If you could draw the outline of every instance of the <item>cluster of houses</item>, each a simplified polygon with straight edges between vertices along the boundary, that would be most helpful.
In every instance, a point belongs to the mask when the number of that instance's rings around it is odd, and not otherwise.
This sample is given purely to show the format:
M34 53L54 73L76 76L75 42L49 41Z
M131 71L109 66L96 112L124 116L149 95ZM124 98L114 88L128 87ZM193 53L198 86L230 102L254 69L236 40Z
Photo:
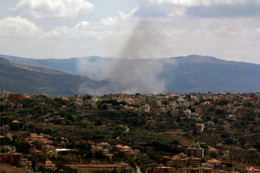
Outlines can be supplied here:
M181 119L187 119L194 120L195 124L194 135L200 135L204 133L205 129L216 131L218 127L217 122L222 118L215 120L211 117L205 121L204 118L207 110L214 106L215 110L225 110L226 114L221 124L230 137L235 135L232 131L231 127L239 118L237 112L244 109L245 105L254 107L254 115L248 121L250 127L254 127L254 132L245 133L246 137L253 137L260 134L260 126L258 116L260 112L259 104L260 100L260 93L253 93L233 94L229 93L215 94L208 93L206 94L195 93L185 94L172 94L167 94L154 95L128 94L110 94L102 96L91 96L87 95L77 96L59 96L59 98L65 101L70 101L79 107L84 107L89 113L99 109L101 104L109 110L117 110L119 109L127 111L140 113L145 112L158 116L162 114L174 112L178 111L182 115ZM227 173L237 172L235 170L227 171L222 170L233 166L221 160L218 160L217 157L211 157L205 161L205 150L209 156L216 156L221 155L221 158L228 158L231 150L236 151L246 150L250 155L258 155L257 149L250 147L243 146L238 144L226 145L219 143L216 145L204 148L199 145L181 145L184 152L171 157L167 156L167 161L166 165L158 165L152 168L154 173L183 172L198 173L220 172ZM68 152L74 149L62 148L68 143L68 139L61 137L60 143L53 145L53 137L46 134L42 134L30 133L30 135L19 140L30 144L30 154L17 153L15 147L8 145L5 146L1 145L0 159L1 163L8 163L25 167L31 167L32 163L30 159L30 155L41 155L46 158L44 166L49 169L55 169L57 165L49 159L54 157L60 152ZM87 141L91 146L91 150L92 154L101 153L109 158L113 161L113 154L110 150L114 147L126 155L137 157L141 154L139 150L133 149L127 145L118 144L113 146L106 142L96 143L92 141ZM17 101L25 99L31 99L37 96L33 94L16 94L5 92L1 92L2 104L8 104L12 101ZM246 166L244 171L248 173L260 173L258 168L250 166ZM152 116L144 123L148 126L156 126L157 122ZM0 137L2 142L5 138L12 139L12 135L9 132ZM65 118L58 115L54 117L59 120L65 120ZM20 124L20 120L13 120L12 124ZM41 96L49 97L46 93Z
M167 157L167 162L165 166L160 165L153 168L153 173L240 173L232 168L232 164L223 162L219 160L215 159L210 159L203 163L202 162L202 158L190 156L186 155L188 154L180 153L180 154L172 156L173 157ZM260 169L251 166L249 167L245 167L244 172L247 173L259 173ZM227 171L227 168L229 168L229 171Z
M205 167L196 167L196 162L195 160L195 165L192 166L192 163L187 167L177 168L177 169L173 167L169 166L157 166L153 168L153 173L239 173L239 172L235 170L227 171L219 170L211 168ZM244 171L246 173L259 173L260 171L260 169L259 169L252 167L246 167ZM209 163L215 165L219 165L219 163L218 162L214 160L210 160ZM193 161L189 161L191 162Z
M212 158L202 162L205 157L205 149L199 146L199 144L195 143L185 148L184 153L177 154L171 157L165 156L167 160L164 166L159 165L152 168L152 172L156 173L184 172L191 173L234 173L237 171L221 171L227 168L232 168L232 164L224 162L220 160ZM32 161L30 161L30 156L36 154L44 156L46 159L44 163L45 168L52 169L54 170L56 168L56 164L52 162L49 158L53 157L59 152L69 152L75 149L59 148L63 145L61 143L65 143L69 141L63 137L60 143L57 148L53 146L53 141L49 139L52 138L50 135L42 134L31 133L29 136L21 139L31 145L31 149L29 154L16 153L15 148L16 147L6 146L3 147L10 147L9 152L4 153L0 153L0 162L30 168L32 164ZM108 142L95 143L90 140L85 141L90 144L92 154L101 153L106 156L112 160L114 155L111 151L112 148L115 148L127 155L135 157L139 156L141 154L140 150L134 149L127 145L118 144L112 147ZM259 173L260 170L254 167L250 166L251 167L245 167L244 171L247 173ZM219 151L215 147L210 147L206 150L209 154L213 153L217 155ZM7 136L12 136L9 132ZM128 169L128 170L135 171L132 169ZM99 164L101 163L95 162ZM94 168L91 169L94 170Z
M58 143L54 148L52 139L51 141L52 136L45 134L30 133L28 137L18 139L31 145L30 150L28 154L18 153L17 154L15 146L5 145L1 145L1 150L8 149L5 153L0 152L0 163L8 163L17 166L27 168L31 168L32 164L31 155L37 155L41 156L45 158L44 167L47 169L56 170L57 166L50 158L57 156L59 152L70 152L75 151L75 149L61 148L65 144L68 142L68 139L61 137L60 143ZM107 157L112 161L114 155L111 151L111 149L115 148L122 152L126 155L130 155L134 157L140 154L140 150L133 150L130 146L118 144L112 147L108 142L95 143L91 140L86 141L90 146L90 150L93 155L100 153ZM95 171L100 169L97 165L93 167L96 163L101 165L102 169L104 169L99 161L100 160L92 159L92 165L91 170ZM122 164L122 162L117 170L133 170L128 164ZM0 136L4 140L7 136L12 138L12 134L8 133L4 136ZM113 171L114 166L108 169L112 169Z

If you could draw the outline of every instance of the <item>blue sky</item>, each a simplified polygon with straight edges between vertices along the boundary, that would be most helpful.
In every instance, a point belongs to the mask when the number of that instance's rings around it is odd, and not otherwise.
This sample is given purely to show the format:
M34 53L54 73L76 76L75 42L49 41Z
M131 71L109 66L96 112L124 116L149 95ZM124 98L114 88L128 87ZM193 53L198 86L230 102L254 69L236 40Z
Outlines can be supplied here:
M1 0L1 19L0 23L1 35L1 54L5 54L35 58L59 58L80 57L94 55L109 57L128 57L131 52L123 53L126 47L131 47L129 50L138 49L138 55L134 54L132 58L160 58L196 54L214 56L223 59L256 63L260 64L260 0L142 0L26 0Z

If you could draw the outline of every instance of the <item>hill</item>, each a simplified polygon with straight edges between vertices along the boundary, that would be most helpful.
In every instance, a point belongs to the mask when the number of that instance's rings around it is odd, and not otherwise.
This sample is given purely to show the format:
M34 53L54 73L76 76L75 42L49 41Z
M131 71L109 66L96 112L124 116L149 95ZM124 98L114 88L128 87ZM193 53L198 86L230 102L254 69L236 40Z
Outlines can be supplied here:
M226 92L260 92L260 65L240 62L226 61L211 57L205 57L194 55L186 57L179 57L175 60L179 63L175 67L169 66L164 70L163 74L165 79L167 79L167 85L172 91L183 92L211 92L215 93Z
M91 86L95 86L96 82L91 80L86 77L82 77L77 75L74 75L59 71L51 69L40 67L36 67L25 65L19 65L15 64L7 59L1 58L1 83L2 85L1 90L14 92L17 93L32 93L39 94L44 92L50 95L55 95L74 94L79 92L80 84L84 82L89 84Z
M241 62L227 61L207 56L194 55L161 59L128 59L106 58L95 56L79 58L61 59L34 59L24 58L2 55L3 57L13 61L15 63L25 65L31 65L39 67L51 68L68 73L72 76L76 75L87 76L93 79L99 79L94 88L88 83L81 83L78 91L82 93L98 94L128 92L133 93L137 92L144 93L155 93L166 92L168 89L173 92L181 92L185 93L192 92L211 92L215 93L226 92L260 92L260 65ZM73 89L70 91L73 92L77 90Z

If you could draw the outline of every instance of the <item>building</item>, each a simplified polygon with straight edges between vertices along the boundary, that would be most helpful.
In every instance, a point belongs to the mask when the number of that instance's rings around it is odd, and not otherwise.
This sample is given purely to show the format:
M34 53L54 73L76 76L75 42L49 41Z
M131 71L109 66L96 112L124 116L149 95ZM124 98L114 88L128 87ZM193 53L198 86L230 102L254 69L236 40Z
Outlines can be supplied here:
M185 149L185 154L189 155L187 156L192 156L202 158L204 157L204 149L200 148L191 148L189 147Z
M189 165L193 167L194 168L199 168L200 167L201 159L201 158L192 157L191 159L190 157L190 160Z
M30 168L32 166L32 162L30 161L26 158L23 158L19 161L18 165L25 168Z
M189 168L188 171L190 173L200 173L200 172L199 168Z
M178 168L186 168L188 166L189 162L189 158L185 158L176 157L172 158L172 163L173 167Z
M246 167L245 170L246 173L260 173L260 170L255 168L251 166L252 167Z
M212 173L212 169L210 168L202 168L201 171L203 173Z
M218 160L214 159L210 159L212 160L208 160L207 163L208 163L210 168L215 169L216 169L220 167L222 162Z
M204 126L206 126L202 123L196 123L195 127L196 125L196 134L200 134L203 133L204 129Z
M150 105L149 104L145 104L143 107L144 111L146 112L150 112Z
M172 156L171 162L169 162L173 167L178 169L179 168L189 168L187 167L194 168L198 168L200 167L201 159L202 158L192 157L181 157L181 155L177 155L173 157Z
M173 167L158 166L154 168L153 173L172 173L173 171Z
M48 169L55 169L56 168L56 164L55 164L51 161L50 160L46 160L45 163L45 167Z
M8 153L0 153L0 163L9 163L10 161L10 154Z
M22 158L22 153L0 153L0 162L3 163L10 163L16 165L18 165L19 161L20 162Z
M120 144L117 144L115 147L119 149L121 151L125 153L125 154L134 155L135 153L130 147L126 145L124 146Z
M247 148L248 153L251 155L257 155L257 149L253 148L249 148L248 150Z
M21 95L19 94L10 94L10 99L15 101L19 101L21 99Z
M218 155L218 150L216 148L212 147L208 149L208 153L211 155L212 154Z
M128 164L124 163L122 164L121 165L121 171L119 172L124 173L131 173L135 172L134 169Z

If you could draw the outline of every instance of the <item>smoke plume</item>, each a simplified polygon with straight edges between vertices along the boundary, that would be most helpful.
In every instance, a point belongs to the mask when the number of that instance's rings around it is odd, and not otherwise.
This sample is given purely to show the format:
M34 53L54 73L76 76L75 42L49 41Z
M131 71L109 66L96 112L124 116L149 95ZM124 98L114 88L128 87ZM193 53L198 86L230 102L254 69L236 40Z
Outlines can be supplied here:
M126 42L119 54L121 58L113 59L113 61L108 61L104 67L104 63L98 63L99 68L97 68L97 63L92 63L95 65L95 69L101 70L99 78L105 80L102 85L94 88L86 83L81 84L80 92L85 92L91 94L96 94L100 95L108 93L121 93L119 92L128 93L150 93L154 94L161 93L166 91L165 86L165 81L159 77L167 63L173 63L172 61L165 59L154 59L162 56L166 49L163 35L153 27L152 23L147 19L141 19L136 26L129 38Z

